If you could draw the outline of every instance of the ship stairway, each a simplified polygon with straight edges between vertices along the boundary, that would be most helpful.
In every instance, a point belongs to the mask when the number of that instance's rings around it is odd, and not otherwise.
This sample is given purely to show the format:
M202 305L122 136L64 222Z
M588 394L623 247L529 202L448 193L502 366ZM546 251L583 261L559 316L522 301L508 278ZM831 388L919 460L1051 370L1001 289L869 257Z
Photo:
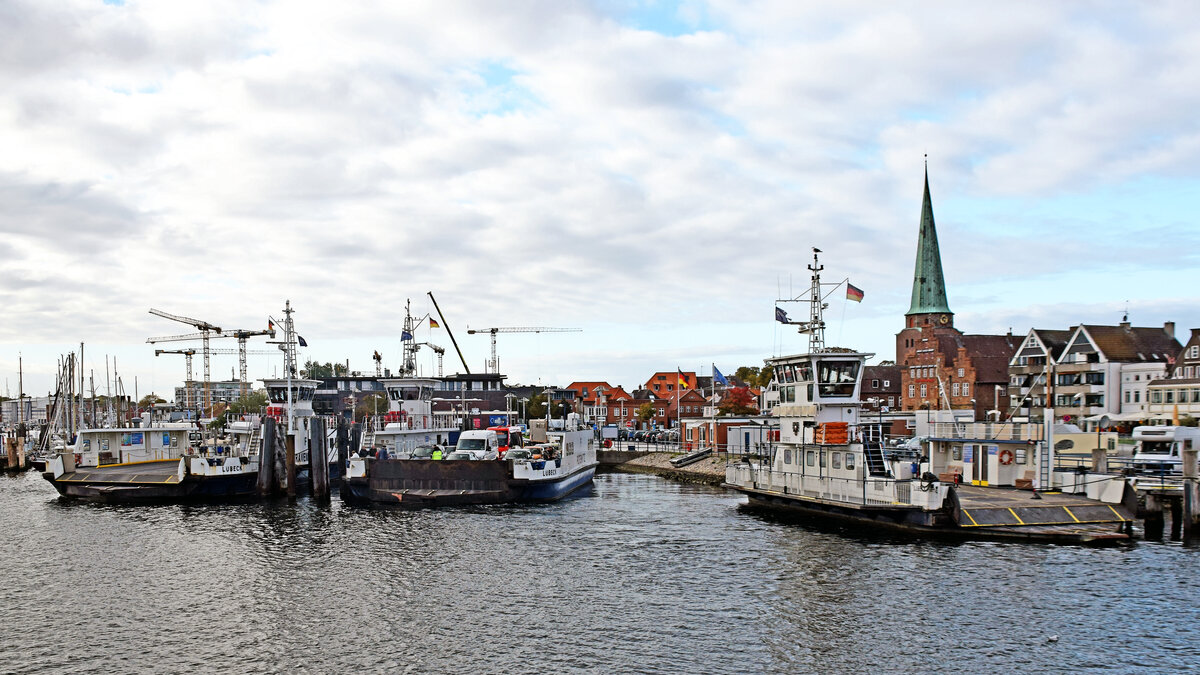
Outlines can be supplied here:
M369 448L374 445L376 432L376 424L374 419L368 418L367 423L363 426L365 426L360 443L360 449L365 448Z
M863 444L865 461L870 476L885 476L889 474L884 459L881 444L875 441L868 441Z
M249 456L261 455L262 443L261 427L252 430L251 434L246 447L246 455Z

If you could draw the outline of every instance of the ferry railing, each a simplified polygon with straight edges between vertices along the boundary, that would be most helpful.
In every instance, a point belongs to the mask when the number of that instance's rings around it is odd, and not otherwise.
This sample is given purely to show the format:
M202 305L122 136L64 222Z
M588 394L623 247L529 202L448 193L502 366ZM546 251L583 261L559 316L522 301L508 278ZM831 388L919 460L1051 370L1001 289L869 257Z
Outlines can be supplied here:
M770 470L766 468L747 464L731 464L727 470L727 481L733 484L747 485L757 489L863 506L913 506L913 486L920 480L877 477L865 478L846 478Z

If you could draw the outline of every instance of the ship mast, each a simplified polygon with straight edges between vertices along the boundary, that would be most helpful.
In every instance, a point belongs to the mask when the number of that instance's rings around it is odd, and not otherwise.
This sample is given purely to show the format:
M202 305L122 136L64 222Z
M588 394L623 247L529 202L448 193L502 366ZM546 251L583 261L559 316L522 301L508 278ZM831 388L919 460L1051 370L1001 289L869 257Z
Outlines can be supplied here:
M824 268L819 262L820 249L813 247L813 263L807 266L812 273L812 281L809 298L810 310L810 321L798 323L798 332L809 334L809 353L820 353L825 351L823 311L827 306L823 301L821 289L820 273Z

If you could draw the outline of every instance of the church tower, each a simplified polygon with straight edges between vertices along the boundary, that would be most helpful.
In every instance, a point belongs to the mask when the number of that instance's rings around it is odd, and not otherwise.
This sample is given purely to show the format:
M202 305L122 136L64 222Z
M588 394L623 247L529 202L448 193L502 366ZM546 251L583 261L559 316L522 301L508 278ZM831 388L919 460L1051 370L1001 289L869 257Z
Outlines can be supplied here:
M910 307L906 315L906 328L917 328L923 325L953 327L953 313L949 310L931 199L927 165L925 171L924 190Z

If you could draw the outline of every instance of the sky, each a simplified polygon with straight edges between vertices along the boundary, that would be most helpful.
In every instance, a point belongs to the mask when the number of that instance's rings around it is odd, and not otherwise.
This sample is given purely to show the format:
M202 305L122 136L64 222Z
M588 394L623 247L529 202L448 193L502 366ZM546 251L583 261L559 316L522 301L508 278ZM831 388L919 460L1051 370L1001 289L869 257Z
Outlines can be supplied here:
M338 361L372 374L376 349L389 369L398 367L405 300L424 318L434 293L447 325L417 330L418 339L445 347L444 373L462 372L445 327L451 328L473 373L483 370L491 343L466 329L531 326L577 328L579 332L498 334L500 368L513 384L560 384L593 379L634 388L657 370L725 371L805 349L807 339L773 320L775 301L805 292L812 247L822 248L823 281L849 281L865 292L862 303L846 302L844 287L830 287L826 342L891 358L909 304L926 161L951 310L961 331L989 334L1129 321L1141 327L1176 322L1181 340L1200 323L1200 230L1195 223L1200 162L1200 8L1189 2L872 2L584 0L358 2L9 0L0 9L0 367L8 394L16 395L20 358L26 394L50 391L59 357L85 343L85 364L103 394L116 369L126 393L172 395L185 376L182 357L155 354L146 338L192 332L191 327L149 314L150 307L236 329L261 329L291 301L304 360ZM252 379L280 373L282 356L258 339L248 365ZM213 379L232 377L236 355L212 356ZM437 374L435 354L424 348L418 356L423 374Z

